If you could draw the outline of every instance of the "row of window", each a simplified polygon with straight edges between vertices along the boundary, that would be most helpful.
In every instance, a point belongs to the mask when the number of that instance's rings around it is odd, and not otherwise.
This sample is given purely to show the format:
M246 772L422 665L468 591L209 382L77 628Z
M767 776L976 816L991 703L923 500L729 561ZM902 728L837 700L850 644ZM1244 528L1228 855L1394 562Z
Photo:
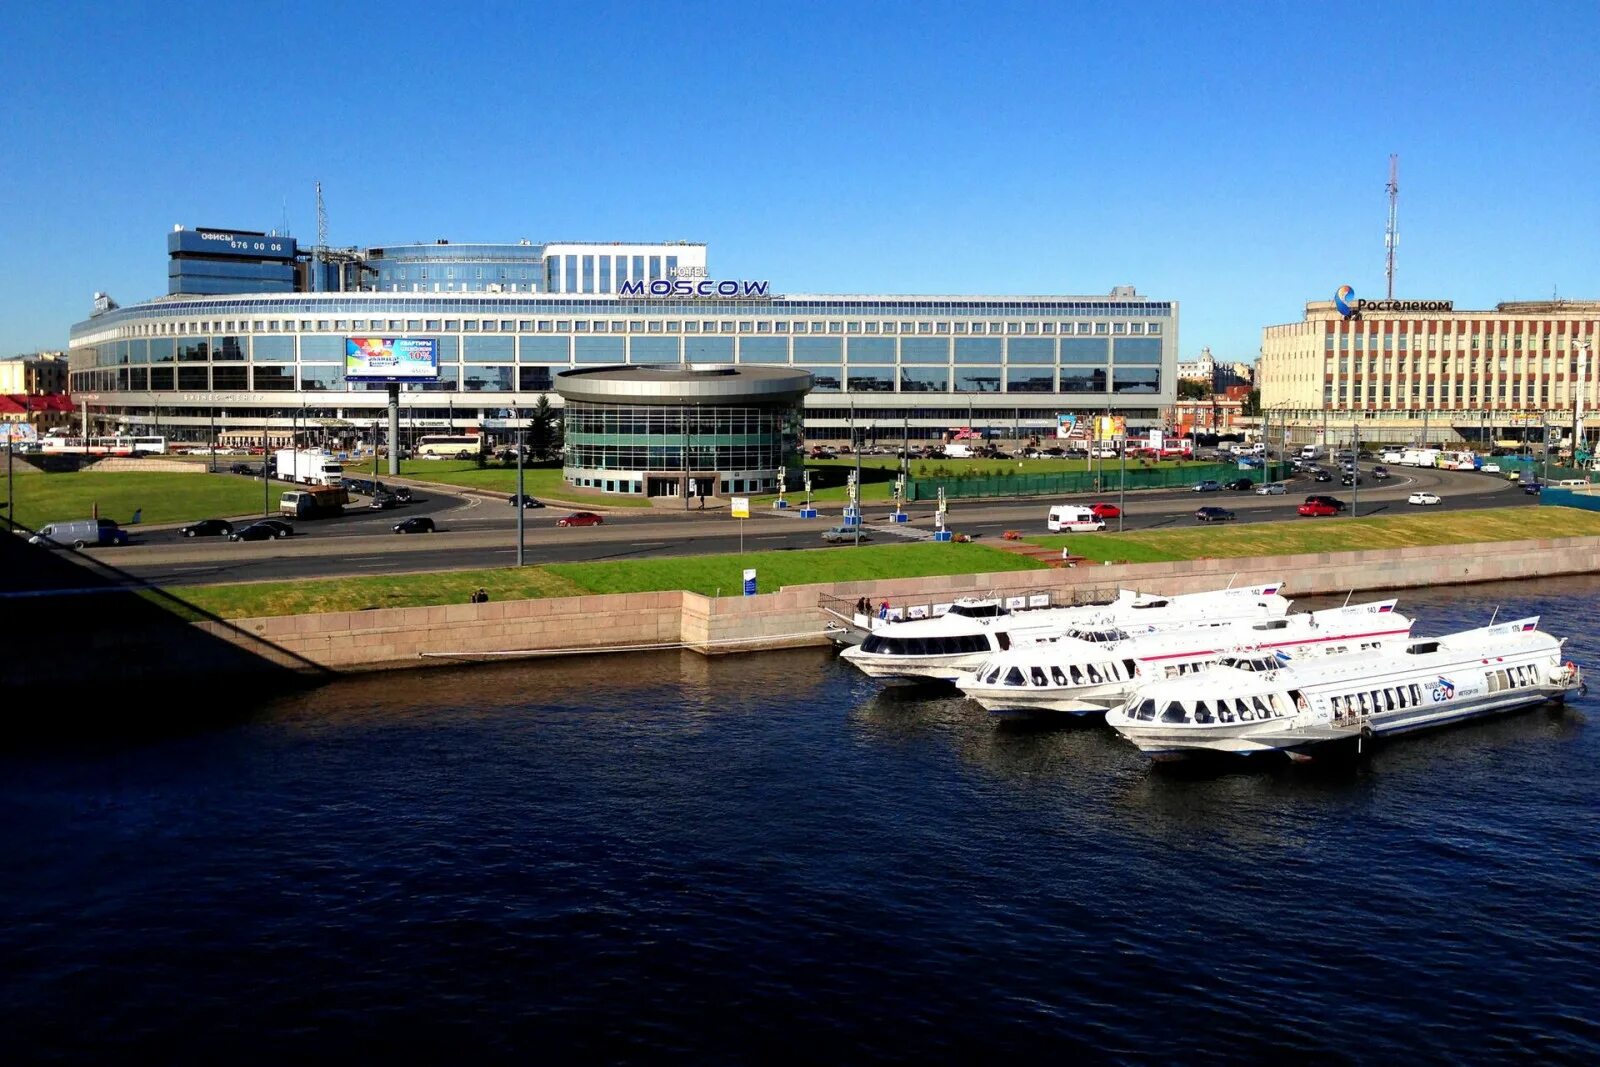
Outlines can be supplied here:
M1419 335L1415 347L1430 353L1453 351L1459 353L1483 351L1523 351L1523 336L1492 333L1481 336L1475 333L1450 335ZM1412 347L1406 334L1387 334L1341 334L1337 336L1330 334L1325 337L1324 352L1369 350L1406 351ZM1570 339L1566 334L1531 335L1528 339L1528 350L1543 350L1568 351Z
M538 333L871 334L972 334L1112 336L1162 334L1161 322L1044 322L892 321L753 319L700 320L626 319L477 319L438 318L416 319L354 319L162 321L132 325L123 330L126 337L161 337L218 334L255 334L329 332L352 333L414 334L426 332L497 333L527 332Z
M1034 664L1025 668L1020 666L994 666L978 673L979 680L988 685L1045 688L1079 687L1130 681L1136 676L1136 665L1133 659L1098 663L1057 665Z
M1160 710L1159 721L1163 723L1193 723L1201 724L1246 722L1285 717L1289 713L1285 701L1275 692L1247 698L1215 696L1209 699L1170 700ZM1157 719L1157 705L1154 699L1144 699L1130 714L1130 718L1140 721L1152 721Z
M692 443L688 450L689 466L684 465L684 449L671 447L590 445L568 441L564 457L564 466L589 470L634 471L702 471L775 469L783 465L785 450L780 445L735 445L697 446Z
M743 337L739 338L508 336L434 337L440 363L582 363L733 362L771 364L844 362L879 365L908 364L945 365L951 364L1078 365L1160 366L1163 342L1150 338L848 338ZM165 338L125 340L74 349L73 360L78 367L162 363L242 362L291 363L343 362L346 355L346 338L326 335L276 336L215 335L185 339Z

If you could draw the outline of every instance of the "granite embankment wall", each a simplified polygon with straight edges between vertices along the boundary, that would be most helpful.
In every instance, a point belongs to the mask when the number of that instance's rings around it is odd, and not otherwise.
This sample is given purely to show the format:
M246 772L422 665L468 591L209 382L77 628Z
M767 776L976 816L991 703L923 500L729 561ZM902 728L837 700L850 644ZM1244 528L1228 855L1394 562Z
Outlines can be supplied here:
M820 594L900 603L935 601L983 591L1053 590L1066 593L1127 587L1170 594L1283 579L1290 596L1372 591L1600 572L1600 538L1567 538L1488 544L1175 562L856 582L794 587L756 596L714 598L676 591L349 612L193 624L217 638L269 645L300 660L337 672L439 664L478 659L497 653L594 652L640 646L681 644L708 654L826 643L818 601Z

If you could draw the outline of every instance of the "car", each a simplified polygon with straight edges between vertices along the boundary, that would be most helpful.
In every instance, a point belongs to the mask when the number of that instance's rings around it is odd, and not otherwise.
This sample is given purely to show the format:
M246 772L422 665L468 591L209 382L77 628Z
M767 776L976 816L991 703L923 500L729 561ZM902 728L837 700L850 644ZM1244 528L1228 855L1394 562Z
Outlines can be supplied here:
M602 516L591 512L574 512L557 520L557 527L575 527L600 525L604 522Z
M1347 508L1347 504L1341 499L1330 495L1320 494L1312 494L1305 497L1305 503L1322 503L1331 506L1338 511L1342 511Z
M1386 480L1391 477L1390 471L1384 466L1380 465L1374 467L1371 472L1372 476L1375 480Z
M436 532L435 522L427 516L412 516L394 525L392 530L397 534L428 533Z
M236 475L255 476L260 474L259 469L245 463L236 463L230 465L229 472Z
M1434 493L1423 491L1411 493L1408 499L1408 504L1421 506L1438 505L1442 502L1441 497Z
M399 505L399 500L391 493L379 489L372 497L368 505L370 509L383 510L393 508Z
M202 536L227 536L233 533L233 525L224 519L205 519L180 527L178 533L182 536L192 538Z
M266 522L258 521L229 535L229 541L255 541L270 540L287 536L277 527Z
M1212 479L1208 479L1195 484L1192 488L1192 492L1213 492L1220 491L1222 487L1218 481Z
M1096 518L1103 519L1115 517L1119 517L1122 513L1121 509L1116 505L1102 502L1091 505L1089 509Z
M1496 463L1490 462L1482 465L1479 469L1482 473L1498 474L1503 472L1500 465Z
M1340 509L1330 504L1320 501L1309 501L1298 506L1297 511L1299 515L1309 517L1327 517L1336 516Z
M1224 487L1231 491L1241 491L1245 492L1252 491L1255 487L1255 482L1249 478L1240 478L1227 482Z
M1203 522L1230 521L1236 518L1235 512L1226 508L1210 506L1197 508L1194 514L1195 520Z
M259 520L255 520L254 524L268 527L275 531L274 536L281 538L292 536L295 532L292 524L284 519L267 517Z
M403 486L396 486L389 490L398 502L403 503L401 504L413 502L413 495L410 488Z
M1256 488L1255 491L1256 495L1285 495L1287 491L1286 486L1281 482L1267 482Z
M1521 484L1524 493L1530 495L1537 495L1542 492L1543 484L1537 481L1528 481Z
M1318 468L1313 473L1314 480L1318 482L1330 482L1334 479L1331 473L1324 469Z
M866 541L871 539L865 532L858 532L858 527L836 526L824 530L820 536L822 540L831 543L853 543L857 540Z
M1358 473L1347 472L1341 476L1340 482L1342 486L1356 486L1363 484L1363 480Z
M544 508L544 504L532 496L524 494L520 496L516 494L513 494L508 497L508 501L512 506L516 506L520 503L523 508Z

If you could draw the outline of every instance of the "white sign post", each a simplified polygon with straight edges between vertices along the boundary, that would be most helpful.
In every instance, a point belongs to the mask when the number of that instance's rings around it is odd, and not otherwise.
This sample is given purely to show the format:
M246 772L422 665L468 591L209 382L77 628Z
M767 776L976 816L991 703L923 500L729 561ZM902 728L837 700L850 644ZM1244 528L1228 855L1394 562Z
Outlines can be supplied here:
M750 516L750 502L748 497L736 497L731 497L731 515L735 520L747 520ZM740 555L744 554L744 522L740 521L739 525L740 533Z

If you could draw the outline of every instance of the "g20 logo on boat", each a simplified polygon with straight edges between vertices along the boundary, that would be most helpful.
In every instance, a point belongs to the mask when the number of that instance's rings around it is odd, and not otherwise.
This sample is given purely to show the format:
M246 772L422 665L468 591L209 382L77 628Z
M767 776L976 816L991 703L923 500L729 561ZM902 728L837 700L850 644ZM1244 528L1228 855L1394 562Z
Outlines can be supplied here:
M1453 682L1441 676L1437 681L1430 686L1431 698L1433 702L1445 702L1454 698L1456 688Z

